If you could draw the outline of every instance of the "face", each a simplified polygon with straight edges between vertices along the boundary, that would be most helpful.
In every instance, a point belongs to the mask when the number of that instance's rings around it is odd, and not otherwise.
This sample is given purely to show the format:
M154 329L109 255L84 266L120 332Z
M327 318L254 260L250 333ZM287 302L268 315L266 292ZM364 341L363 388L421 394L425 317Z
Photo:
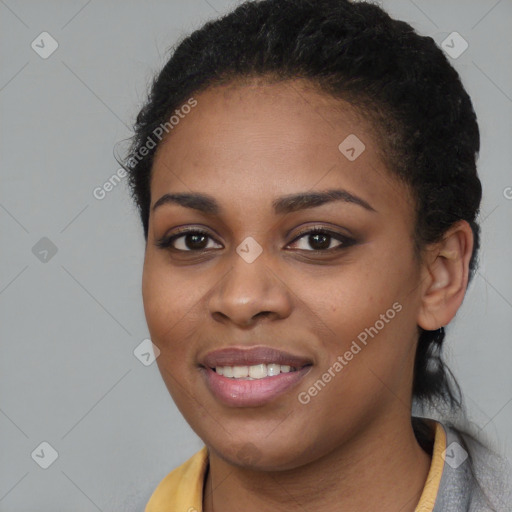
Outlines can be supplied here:
M380 158L371 125L344 102L328 97L299 80L270 84L231 84L209 89L195 96L197 104L175 127L156 153L151 183L151 207L143 276L143 304L152 341L161 350L157 362L166 386L186 420L213 452L232 464L261 468L288 469L305 464L353 441L393 417L408 417L420 295L420 268L413 252L413 205L408 190L391 175Z

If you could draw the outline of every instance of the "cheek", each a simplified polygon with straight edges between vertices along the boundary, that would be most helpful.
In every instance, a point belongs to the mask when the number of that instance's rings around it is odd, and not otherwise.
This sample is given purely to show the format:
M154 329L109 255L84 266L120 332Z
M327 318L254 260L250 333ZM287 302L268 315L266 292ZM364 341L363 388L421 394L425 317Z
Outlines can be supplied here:
M200 299L191 292L194 288L190 281L185 282L181 279L178 272L174 272L167 266L158 261L159 257L147 255L144 264L142 279L142 296L147 324L154 343L163 351L169 348L174 342L178 342L191 328L190 323L190 318L193 314L193 306Z
M170 394L180 410L186 415L188 400L188 393L183 390L189 388L188 381L191 377L191 368L187 362L191 359L189 337L193 335L197 328L196 322L192 322L194 297L190 294L183 293L183 284L178 283L171 270L164 265L158 264L153 257L147 255L144 265L142 280L142 294L146 321L152 342L158 347L160 353L156 361L163 380Z
M290 283L311 315L311 320L317 324L323 325L325 330L320 338L328 342L334 342L341 347L365 328L374 324L392 305L396 301L400 299L402 285L392 273L381 268L377 269L372 265L362 263L332 268L323 276L298 276L294 284Z
M416 301L413 292L416 275L413 263L404 252L400 254L395 253L396 259L383 256L344 267L321 278L297 280L296 286L300 288L300 293L308 310L314 313L311 317L322 331L316 330L323 349L318 351L318 377L331 368L341 355L343 367L329 385L329 399L336 403L340 399L357 402L363 397L383 387L382 379L392 387L400 383L404 375L403 368L408 369L413 355L414 343L416 333L415 314Z

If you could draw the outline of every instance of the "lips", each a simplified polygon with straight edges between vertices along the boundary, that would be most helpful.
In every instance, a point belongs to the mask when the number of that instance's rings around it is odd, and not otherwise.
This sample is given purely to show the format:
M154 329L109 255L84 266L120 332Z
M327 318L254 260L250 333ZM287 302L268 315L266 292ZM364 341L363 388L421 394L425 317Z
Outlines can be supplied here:
M295 355L269 347L259 346L260 347L242 348L230 347L210 352L199 362L204 367L212 368L228 366L251 366L261 364L275 364L297 368L301 368L312 364L311 360L305 357Z
M214 397L225 405L232 407L254 407L263 406L275 400L280 396L294 388L309 372L313 363L310 359L272 348L263 346L247 348L230 347L210 352L200 360L201 373L208 388ZM246 377L236 378L238 371L243 372L258 365L266 365L270 368L282 369L274 374L263 375L259 374L256 378ZM226 376L226 369L230 369L235 375Z

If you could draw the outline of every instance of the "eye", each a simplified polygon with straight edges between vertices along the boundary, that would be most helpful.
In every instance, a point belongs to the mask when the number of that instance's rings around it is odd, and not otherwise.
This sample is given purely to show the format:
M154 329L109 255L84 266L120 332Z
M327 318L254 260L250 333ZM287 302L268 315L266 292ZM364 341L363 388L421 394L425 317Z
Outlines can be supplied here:
M328 252L346 248L355 243L353 239L338 233L319 227L315 227L299 234L289 245L300 245L295 249L304 250L310 252ZM156 246L165 249L169 249L182 252L198 252L218 248L222 248L222 245L215 242L208 232L197 228L193 229L181 229L179 232L163 238L156 242Z
M183 229L178 233L164 238L156 242L156 245L161 248L167 248L178 251L190 252L193 251L201 251L219 247L219 243L216 247L213 239L206 231L198 229ZM212 246L209 242L213 242L214 246Z
M342 249L354 244L355 240L339 233L336 233L326 229L318 227L305 231L295 238L292 244L296 244L300 242L302 246L296 247L300 250L328 252L327 251ZM308 244L311 249L307 248Z

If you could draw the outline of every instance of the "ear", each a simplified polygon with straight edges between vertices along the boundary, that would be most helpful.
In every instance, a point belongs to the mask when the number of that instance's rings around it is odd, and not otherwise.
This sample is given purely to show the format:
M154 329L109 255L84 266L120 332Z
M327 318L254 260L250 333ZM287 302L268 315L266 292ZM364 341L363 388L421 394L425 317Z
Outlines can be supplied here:
M427 248L424 260L423 275L422 281L424 284L421 297L421 305L418 313L417 324L425 330L434 330L446 325L453 319L463 300L467 288L469 271L469 263L473 248L473 234L468 221L461 220L456 223L447 231L442 241L431 245Z

